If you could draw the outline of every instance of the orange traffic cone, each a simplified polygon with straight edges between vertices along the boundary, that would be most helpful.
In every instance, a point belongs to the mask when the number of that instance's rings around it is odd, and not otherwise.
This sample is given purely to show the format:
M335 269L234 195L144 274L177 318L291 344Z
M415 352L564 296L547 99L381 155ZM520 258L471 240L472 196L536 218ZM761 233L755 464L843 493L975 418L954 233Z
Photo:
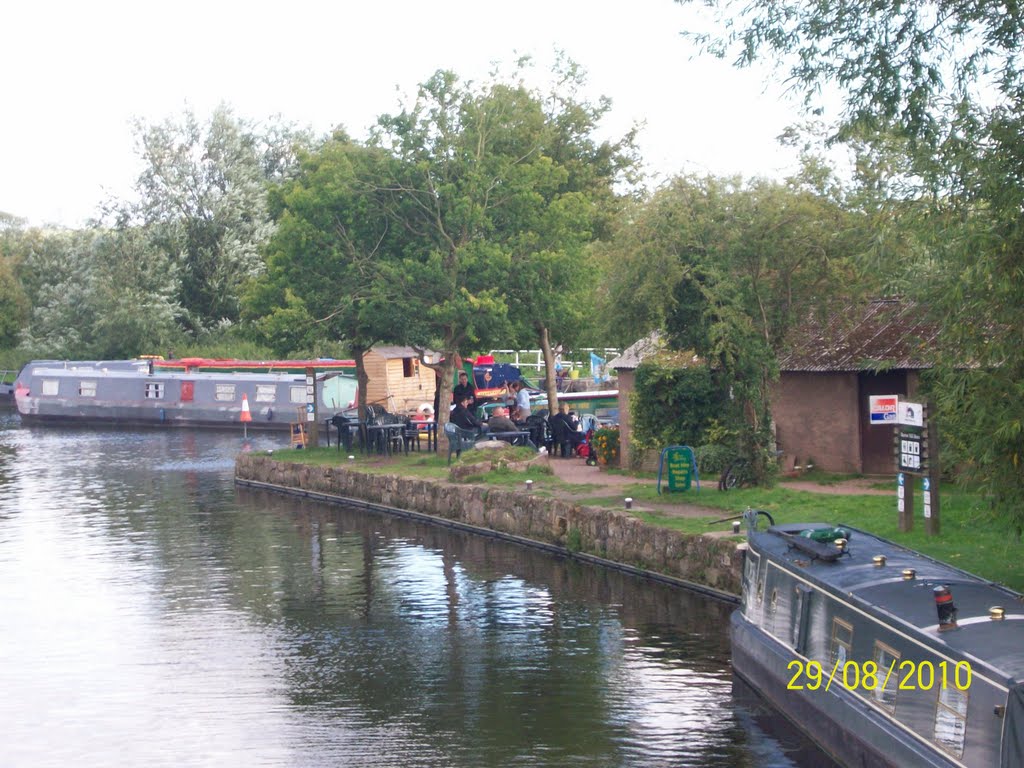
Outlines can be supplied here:
M240 420L243 422L250 422L252 419L247 398L247 395L243 393L243 396L241 409Z

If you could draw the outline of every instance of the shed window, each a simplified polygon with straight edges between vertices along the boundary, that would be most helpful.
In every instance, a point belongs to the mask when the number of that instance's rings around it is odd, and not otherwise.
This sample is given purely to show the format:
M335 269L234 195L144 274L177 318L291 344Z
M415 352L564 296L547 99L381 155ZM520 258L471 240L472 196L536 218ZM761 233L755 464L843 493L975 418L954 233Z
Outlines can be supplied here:
M406 378L414 377L418 374L419 362L417 358L403 358L403 376Z
M233 402L235 399L235 384L216 384L215 397L216 401L229 402Z
M147 382L145 385L145 398L150 399L162 399L164 396L164 384L160 382Z
M42 382L42 389L41 394L44 395L56 396L59 391L59 381L52 379L44 379Z
M942 747L958 758L962 757L965 741L968 698L968 691L962 691L954 687L939 687L936 709L934 732L934 740Z
M276 385L270 384L258 384L256 389L255 402L267 402L272 403L276 401Z
M97 384L96 381L81 381L79 384L79 396L84 397L96 397L96 388Z

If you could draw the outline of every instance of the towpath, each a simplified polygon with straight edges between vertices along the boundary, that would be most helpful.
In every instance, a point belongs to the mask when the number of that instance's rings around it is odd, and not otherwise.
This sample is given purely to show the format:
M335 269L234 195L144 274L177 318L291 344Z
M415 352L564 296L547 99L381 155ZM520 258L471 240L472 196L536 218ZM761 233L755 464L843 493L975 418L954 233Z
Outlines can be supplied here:
M641 486L656 489L657 481L604 471L596 466L589 466L581 459L564 459L551 457L548 461L556 478L574 487L554 492L557 497L584 502L588 499L605 499L616 496L625 497L627 489ZM645 506L635 501L632 507L637 510L655 510L661 514L683 517L722 517L726 515L721 509L703 506L699 504L700 493L718 493L716 482L703 483L701 492L689 492L684 495L663 495L656 505ZM890 492L871 487L878 481L866 478L856 478L828 485L798 480L784 480L785 486L797 490L827 494L847 494L884 495Z

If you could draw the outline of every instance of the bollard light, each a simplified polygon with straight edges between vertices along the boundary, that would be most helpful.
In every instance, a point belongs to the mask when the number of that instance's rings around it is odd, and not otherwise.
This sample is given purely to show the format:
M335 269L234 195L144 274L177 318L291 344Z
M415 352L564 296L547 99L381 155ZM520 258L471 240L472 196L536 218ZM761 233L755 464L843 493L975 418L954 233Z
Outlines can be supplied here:
M527 492L531 492L533 484L533 480L529 479L525 481L525 483Z
M633 499L630 497L626 497L624 501L625 503L625 507L628 511L628 509L632 509L632 505Z
M353 461L355 458L355 456L353 455L349 455L348 458L348 460Z
M735 520L732 524L732 530L733 534L739 534L740 532L740 522Z

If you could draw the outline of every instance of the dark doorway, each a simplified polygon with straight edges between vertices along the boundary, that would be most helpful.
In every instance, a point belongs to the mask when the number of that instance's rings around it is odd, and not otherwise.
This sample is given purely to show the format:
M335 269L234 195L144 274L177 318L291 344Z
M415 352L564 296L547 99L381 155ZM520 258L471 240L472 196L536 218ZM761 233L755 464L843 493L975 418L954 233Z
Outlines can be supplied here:
M869 395L894 395L907 396L907 378L905 370L881 373L863 373L859 375L859 386L861 453L862 473L867 474L895 474L895 459L893 441L893 425L870 425L869 420Z

